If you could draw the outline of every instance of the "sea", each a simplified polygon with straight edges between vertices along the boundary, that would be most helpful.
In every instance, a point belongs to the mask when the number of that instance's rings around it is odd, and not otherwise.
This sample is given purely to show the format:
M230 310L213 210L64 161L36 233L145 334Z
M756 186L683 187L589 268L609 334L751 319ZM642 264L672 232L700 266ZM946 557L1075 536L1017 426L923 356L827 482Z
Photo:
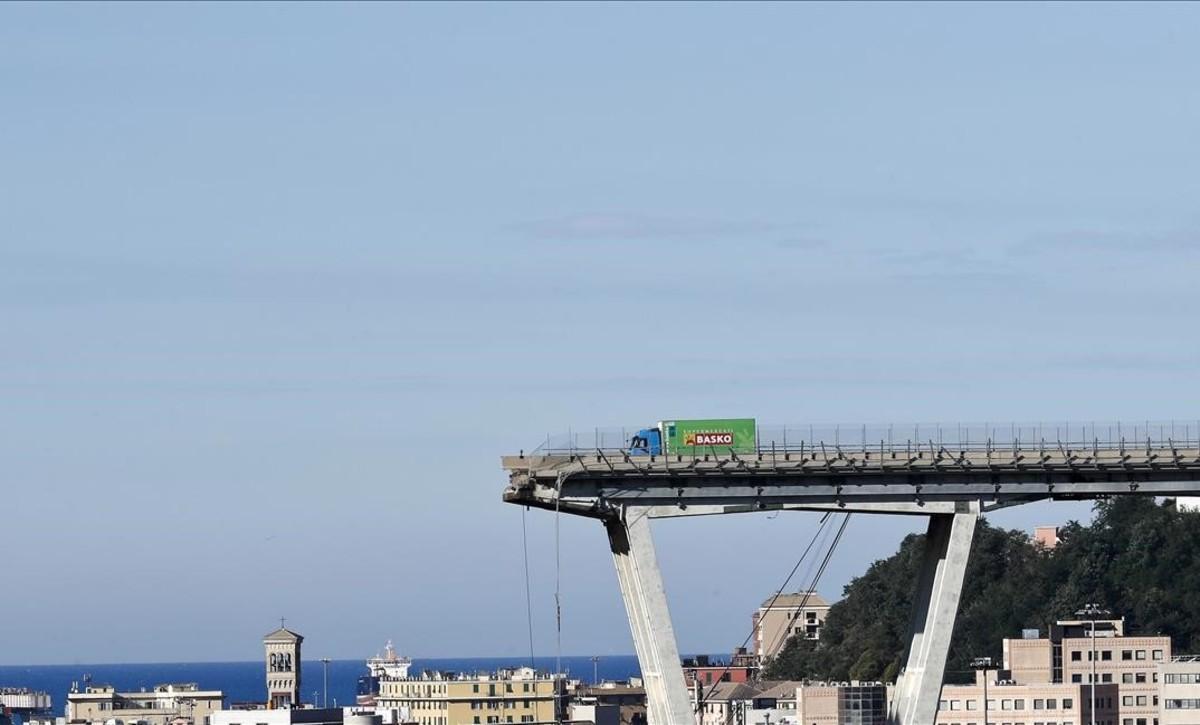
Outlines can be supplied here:
M167 683L196 683L202 689L218 689L224 691L227 706L240 702L262 702L265 698L265 677L263 660L243 662L214 662L13 666L0 664L0 687L24 687L51 694L55 714L62 715L65 710L66 696L74 683L82 684L86 678L95 684L110 684L120 691L138 691ZM637 659L634 655L601 656L595 664L590 656L562 656L562 670L571 677L591 682L595 674L601 680L625 680L641 675ZM530 665L529 657L478 657L474 658L413 658L411 673L416 674L426 671L475 673ZM331 661L328 666L328 696L330 706L354 705L358 678L367 674L365 659ZM302 697L308 703L324 701L323 663L319 660L304 660L302 674ZM555 657L537 657L533 663L538 670L553 671L557 662Z

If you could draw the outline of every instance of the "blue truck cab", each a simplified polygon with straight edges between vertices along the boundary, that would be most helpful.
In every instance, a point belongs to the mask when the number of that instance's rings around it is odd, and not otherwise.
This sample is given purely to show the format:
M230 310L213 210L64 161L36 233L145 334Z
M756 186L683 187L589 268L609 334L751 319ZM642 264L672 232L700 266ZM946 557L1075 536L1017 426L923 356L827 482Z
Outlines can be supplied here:
M641 455L656 456L661 455L663 451L661 431L657 428L650 428L640 430L629 440L629 455Z

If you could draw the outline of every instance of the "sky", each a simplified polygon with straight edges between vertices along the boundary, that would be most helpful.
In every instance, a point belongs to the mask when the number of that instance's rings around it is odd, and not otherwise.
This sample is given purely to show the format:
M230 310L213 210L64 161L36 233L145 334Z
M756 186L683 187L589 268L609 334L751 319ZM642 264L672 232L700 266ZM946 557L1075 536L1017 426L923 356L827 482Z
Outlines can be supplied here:
M312 657L369 657L389 638L411 656L519 655L528 651L520 508L503 504L500 458L564 430L647 425L664 418L752 416L772 424L1196 418L1196 271L1200 258L1200 6L1183 4L806 5L150 4L0 5L0 561L0 660L7 664L243 660L261 656L261 637L286 616ZM654 530L682 651L727 653L749 634L751 611L777 588L817 526L813 513L659 522ZM564 654L629 654L633 648L602 526L567 516L559 524ZM920 518L854 517L818 589L830 598L924 524ZM527 524L536 651L554 653L555 517L531 510ZM1037 504L990 515L992 523L1019 529L1089 517L1088 504Z

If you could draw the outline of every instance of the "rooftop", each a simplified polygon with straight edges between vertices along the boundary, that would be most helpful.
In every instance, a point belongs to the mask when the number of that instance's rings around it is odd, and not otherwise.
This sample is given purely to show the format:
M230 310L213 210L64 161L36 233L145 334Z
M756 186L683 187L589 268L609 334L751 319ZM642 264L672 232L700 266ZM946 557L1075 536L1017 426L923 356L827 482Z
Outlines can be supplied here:
M438 681L471 682L510 681L541 681L563 679L565 675L534 671L532 668L525 667L513 669L503 669L493 672L464 673L460 672L423 671L420 675L401 677L384 677L380 679L390 682L419 682Z
M264 642L302 642L304 637L284 627L281 627L264 636Z
M761 603L760 608L795 608L799 607L818 608L829 608L829 604L818 592L792 592L769 597Z

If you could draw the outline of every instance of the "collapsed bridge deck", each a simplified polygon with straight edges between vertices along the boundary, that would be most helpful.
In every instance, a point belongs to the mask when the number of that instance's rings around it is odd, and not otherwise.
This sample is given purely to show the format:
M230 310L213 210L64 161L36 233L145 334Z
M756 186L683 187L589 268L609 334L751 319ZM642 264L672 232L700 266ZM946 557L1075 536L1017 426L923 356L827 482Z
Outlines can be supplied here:
M952 451L935 445L909 450L822 448L815 450L742 454L716 450L688 455L636 456L617 450L503 457L502 465L511 474L504 501L604 518L626 505L677 508L682 516L691 506L718 506L730 513L737 509L764 510L808 504L854 508L860 504L909 503L918 508L935 502L981 501L986 509L1042 499L1083 499L1130 493L1161 496L1196 495L1200 486L1200 447L1193 443L1187 448L1152 443L1138 447L1070 449L1064 446Z
M913 435L898 443L893 426L870 432L865 426L847 429L859 441L848 445L836 427L831 437L818 437L813 429L757 429L750 452L709 447L652 455L625 447L628 436L594 432L593 446L580 446L577 435L569 434L565 446L550 439L534 453L501 458L510 479L502 497L508 502L603 520L646 687L649 725L684 725L698 721L685 682L650 527L651 519L775 510L833 510L929 516L909 631L909 648L889 706L889 725L926 725L936 718L945 665L977 519L982 511L1045 499L1085 499L1124 495L1200 496L1200 423L1135 425L1132 432L1120 425L1010 427L1008 440L1001 441L994 426L942 428L912 427Z

